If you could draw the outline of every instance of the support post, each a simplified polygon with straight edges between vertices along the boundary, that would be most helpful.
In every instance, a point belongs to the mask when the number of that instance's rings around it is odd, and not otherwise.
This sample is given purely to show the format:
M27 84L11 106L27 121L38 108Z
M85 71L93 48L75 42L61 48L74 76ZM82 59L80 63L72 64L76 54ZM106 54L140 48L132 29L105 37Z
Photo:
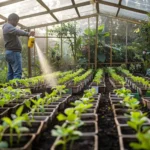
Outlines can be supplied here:
M35 67L36 61L35 63L36 59L35 57L36 53L36 47L34 45L34 69L33 67L34 72L34 76L36 76L36 65ZM35 28L34 31L35 33Z
M31 50L28 46L28 77L32 77L31 64ZM29 28L28 31L29 33ZM29 38L28 39L29 41Z
M60 39L61 37L60 41L61 39L61 60L63 56L63 41L62 37L63 39L62 35L62 33ZM62 22L61 24L61 32L62 30Z
M89 35L88 39L89 37L88 50L88 68L90 68L90 41L91 39ZM90 25L89 18L88 19L88 27L90 30Z
M77 65L77 55L76 52L77 54L76 43L77 38L76 35L76 21L74 21L75 28L74 41L74 47L75 59L75 65Z
M126 25L126 49L125 62L127 66L128 60L128 54L127 50L128 40L128 22Z
M96 29L95 42L95 69L97 69L97 56L98 42L98 14L96 17Z
M110 66L112 66L112 18L111 20L111 31L110 44Z
M46 54L48 59L49 54L48 53L48 46L49 46L48 42L48 38L46 38ZM46 26L46 37L48 37L48 26Z

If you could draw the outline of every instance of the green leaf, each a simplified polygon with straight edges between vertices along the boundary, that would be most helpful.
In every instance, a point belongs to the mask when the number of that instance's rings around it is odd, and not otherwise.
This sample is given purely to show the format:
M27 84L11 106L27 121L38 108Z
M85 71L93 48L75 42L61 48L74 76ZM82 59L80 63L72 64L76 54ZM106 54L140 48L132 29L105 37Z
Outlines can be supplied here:
M109 37L110 35L110 33L109 32L105 32L104 35L104 37Z
M57 118L59 121L63 121L66 120L66 116L62 114L59 114L57 117Z
M98 27L98 31L102 32L104 28L104 25L102 25Z
M135 122L128 121L127 123L129 126L137 131L137 124L133 123Z
M67 120L72 122L73 121L77 118L77 115L76 114L72 114L68 116L67 119Z
M11 126L12 122L10 118L7 117L3 117L2 120L6 123Z
M68 108L66 109L65 110L65 114L68 115L75 113L74 112L74 108Z
M51 131L52 135L53 136L57 136L55 137L60 136L60 133L56 130L52 129L54 130Z
M105 62L106 58L105 54L103 53L98 53L97 59L98 57L99 62Z
M92 33L91 29L88 28L84 30L84 34L87 35L92 35Z
M22 112L24 108L24 105L21 106L17 109L16 114L18 117L21 116Z
M25 100L25 104L29 109L31 104L31 103L28 99L26 102Z
M140 145L142 144L135 143L130 143L130 147L132 147L134 149L139 150L137 149L141 149L144 148Z
M8 143L5 141L1 141L0 144L0 148L8 148Z

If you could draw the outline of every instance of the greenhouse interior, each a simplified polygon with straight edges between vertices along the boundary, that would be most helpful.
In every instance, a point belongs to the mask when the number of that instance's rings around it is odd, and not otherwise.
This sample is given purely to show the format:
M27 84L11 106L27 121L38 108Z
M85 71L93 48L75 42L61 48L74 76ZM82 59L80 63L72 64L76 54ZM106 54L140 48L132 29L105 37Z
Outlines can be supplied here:
M0 85L0 150L100 150L150 150L150 0L0 0Z

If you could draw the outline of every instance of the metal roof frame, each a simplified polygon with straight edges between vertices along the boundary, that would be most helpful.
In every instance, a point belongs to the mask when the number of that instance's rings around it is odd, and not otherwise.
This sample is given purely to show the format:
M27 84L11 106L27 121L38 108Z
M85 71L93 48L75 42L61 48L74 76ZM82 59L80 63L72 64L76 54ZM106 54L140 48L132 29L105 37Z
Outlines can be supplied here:
M136 19L130 19L122 17L119 17L118 15L120 11L120 9L124 9L130 11L136 12L142 14L147 14L148 12L139 9L133 8L126 6L122 5L122 0L119 0L119 2L118 4L106 1L100 0L96 0L96 4L95 2L94 6L97 12L91 15L81 16L79 11L78 8L84 6L89 6L91 4L90 1L90 0L89 1L76 4L75 1L76 0L70 0L72 3L72 5L61 7L62 8L51 9L41 0L36 0L44 9L45 7L45 11L40 12L38 13L22 16L19 18L22 19L39 16L41 15L48 14L52 16L55 20L57 22L42 24L41 25L29 26L29 27L22 24L19 24L20 27L25 28L37 28L41 27L48 26L61 23L75 20L87 18L98 15L106 16L114 18L119 18L117 19L123 20L125 21L134 23L139 24L144 21L134 20ZM75 9L76 13L78 17L73 18L65 20L60 21L54 14L56 12L60 12L68 9ZM115 16L111 16L107 14L102 14L100 8L99 9L99 4L101 4L118 8L117 12ZM23 1L26 1L24 0L11 0L4 2L0 3L0 7L1 7L16 3ZM4 20L5 21L0 23L1 24L3 24L7 19L8 18L4 17L1 13L0 18Z

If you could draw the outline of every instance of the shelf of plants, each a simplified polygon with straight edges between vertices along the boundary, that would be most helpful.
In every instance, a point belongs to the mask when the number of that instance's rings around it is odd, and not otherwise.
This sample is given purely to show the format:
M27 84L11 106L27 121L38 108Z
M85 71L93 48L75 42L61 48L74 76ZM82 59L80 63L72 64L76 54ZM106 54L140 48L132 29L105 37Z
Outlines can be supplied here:
M149 99L149 80L138 76L134 76L127 70L120 67L116 68L109 68L104 69L99 69L95 71L91 69L87 70L79 69L75 71L59 72L55 72L51 74L27 79L13 80L5 84L1 84L0 95L0 149L17 150L45 149L58 150L89 150L110 149L107 147L114 147L115 150L133 150L135 149L150 150L150 138ZM113 130L116 131L115 137L119 140L113 140L106 144L105 143L102 134L105 137L109 136L110 137L115 135L111 128L107 128L109 124L109 118L113 120L114 123ZM52 78L52 76L56 78L58 85L53 87L48 85L45 78ZM110 116L106 110L107 108L112 115ZM105 103L108 105L101 105ZM109 101L107 103L107 97Z

